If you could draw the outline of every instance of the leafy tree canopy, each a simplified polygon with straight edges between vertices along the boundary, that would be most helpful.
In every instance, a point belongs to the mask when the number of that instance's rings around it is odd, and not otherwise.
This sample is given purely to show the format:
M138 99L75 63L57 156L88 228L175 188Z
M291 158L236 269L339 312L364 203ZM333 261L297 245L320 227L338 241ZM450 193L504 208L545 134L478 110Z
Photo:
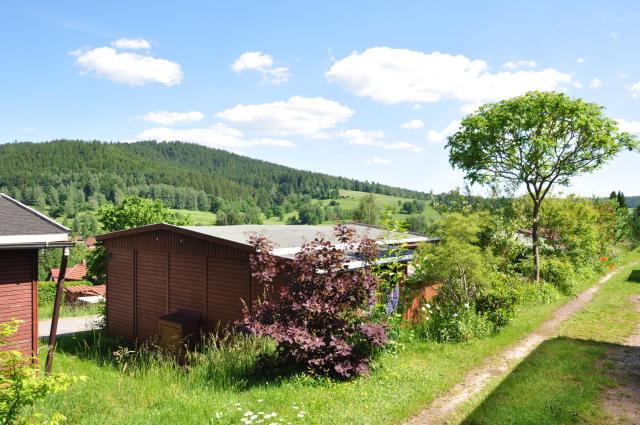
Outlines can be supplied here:
M572 99L561 93L549 92L530 92L525 95L480 107L477 112L466 117L461 124L461 129L449 138L450 162L454 167L463 170L466 179L472 183L489 184L502 183L513 189L524 185L533 203L532 234L535 278L539 280L539 244L538 234L540 205L554 184L568 185L571 177L597 169L624 149L638 149L638 141L628 133L618 131L617 122L605 116L601 106L578 99Z
M134 196L125 197L120 205L106 205L98 211L98 217L105 231L111 232L149 224L164 223L179 225L185 225L190 224L188 217L176 212L165 209L161 201L155 201Z

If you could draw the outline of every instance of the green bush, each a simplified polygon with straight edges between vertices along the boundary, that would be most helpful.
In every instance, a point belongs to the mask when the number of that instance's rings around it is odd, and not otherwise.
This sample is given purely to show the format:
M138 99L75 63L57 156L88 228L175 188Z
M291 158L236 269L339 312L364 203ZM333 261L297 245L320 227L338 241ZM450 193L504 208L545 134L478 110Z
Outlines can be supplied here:
M476 299L476 311L492 323L494 327L494 332L505 326L515 317L517 304L519 303L520 299L519 293L514 285L501 280L496 282L488 289L483 291Z
M576 278L576 274L571 263L567 260L556 257L551 257L547 258L544 258L541 264L541 278L552 284L562 293L569 296L575 292Z
M557 288L553 285L544 281L539 282L524 282L517 286L522 304L527 305L549 304L559 298L560 294Z
M485 337L491 334L494 328L492 323L485 317L477 313L472 307L467 304L461 308L441 308L437 306L430 308L431 306L427 304L429 308L424 307L425 313L423 316L423 320L416 325L416 335L424 339L440 342L465 342Z

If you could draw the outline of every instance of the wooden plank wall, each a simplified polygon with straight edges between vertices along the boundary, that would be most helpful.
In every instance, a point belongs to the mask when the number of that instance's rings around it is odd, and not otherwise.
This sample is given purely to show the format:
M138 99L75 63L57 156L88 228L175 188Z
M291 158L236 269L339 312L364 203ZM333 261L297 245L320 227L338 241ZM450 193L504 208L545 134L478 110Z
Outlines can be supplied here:
M168 269L168 255L164 254L144 252L137 252L136 261L135 312L136 335L138 339L145 340L156 335L158 328L158 323L157 318L167 313L167 293Z
M202 313L204 330L215 331L220 321L226 324L242 318L243 301L251 304L251 282L247 252L242 251L163 230L144 234L132 235L104 241L109 253L107 284L107 321L109 334L142 341L157 334L159 316L181 309Z
M109 334L116 336L121 336L127 339L135 339L134 320L134 251L125 249L109 249L108 253L107 272L107 327Z
M37 291L37 264L38 254L37 250L0 250L0 323L15 319L22 321L18 328L18 332L10 338L10 344L4 347L0 347L0 350L14 349L22 352L27 355L32 356L36 355L38 346L37 321L38 308Z

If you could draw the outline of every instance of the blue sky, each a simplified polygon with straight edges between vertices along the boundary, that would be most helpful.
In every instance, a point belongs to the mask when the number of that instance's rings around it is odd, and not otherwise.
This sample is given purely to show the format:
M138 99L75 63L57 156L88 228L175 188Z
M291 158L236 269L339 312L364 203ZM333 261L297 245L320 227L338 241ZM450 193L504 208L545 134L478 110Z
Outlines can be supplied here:
M640 135L640 5L636 2L539 1L535 2L368 2L237 1L231 2L29 2L7 1L0 3L0 49L3 61L0 70L0 143L18 140L40 141L63 138L133 141L150 138L187 140L299 168L376 181L421 190L441 192L464 184L460 174L450 168L444 141L459 119L479 104L516 95L531 89L557 90L598 103L627 130ZM599 172L576 178L568 191L586 195L604 195L615 189L640 196L640 155L625 152Z

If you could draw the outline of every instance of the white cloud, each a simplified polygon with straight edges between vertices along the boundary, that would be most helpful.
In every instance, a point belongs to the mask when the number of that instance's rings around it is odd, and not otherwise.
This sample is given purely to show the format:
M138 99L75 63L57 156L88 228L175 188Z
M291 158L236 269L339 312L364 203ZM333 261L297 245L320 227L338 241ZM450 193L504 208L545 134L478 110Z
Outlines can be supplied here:
M640 97L640 81L634 84L630 87L630 91L632 92L632 96L635 98Z
M602 86L602 82L599 79L595 78L589 83L589 87L592 88L598 88Z
M382 146L385 144L383 140L385 136L384 132L380 130L372 130L350 129L338 131L337 136L345 139L348 144L361 145Z
M386 165L391 163L391 160L375 157L366 161L366 164L369 165Z
M629 121L622 119L616 119L620 131L629 132L627 133L635 134L640 136L640 121Z
M111 43L111 46L120 49L150 49L151 47L150 42L143 38L131 39L121 38Z
M414 144L406 142L397 142L393 143L389 143L384 145L384 149L391 150L409 150L413 152L421 152L423 149L419 147Z
M334 63L325 75L329 82L334 82L361 97L368 97L385 104L438 102L443 99L456 99L466 103L475 103L499 100L522 94L531 90L558 90L576 83L571 75L549 68L537 71L530 70L524 71L492 73L488 71L489 67L485 61L469 59L461 55L455 56L440 52L426 53L404 49L396 49L384 47L369 48L360 54L356 52Z
M581 58L577 58L576 61L577 64L581 64L585 62L586 60L585 58L579 57Z
M182 124L186 124L200 121L204 118L204 114L198 111L180 112L157 111L155 112L149 112L142 117L146 121L151 122L165 126L177 125Z
M257 71L263 75L263 82L267 82L276 85L286 82L290 76L289 68L285 67L274 67L274 62L272 56L261 52L245 52L231 65L231 69L237 73L249 70Z
M512 61L509 61L503 64L503 68L511 70L519 69L524 68L533 68L537 66L537 65L536 61L530 60L516 60Z
M295 96L283 101L279 101L261 104L238 105L215 114L222 119L244 128L272 135L283 136L295 134L310 137L328 137L321 131L333 128L338 124L347 120L353 115L354 111L348 107L337 102L320 97L310 98Z
M405 142L396 142L390 143L385 141L385 133L380 130L347 129L338 131L334 135L340 138L345 139L348 144L364 146L376 146L388 150L409 150L413 152L421 152L423 149L411 143Z
M455 133L459 129L461 122L458 120L454 120L448 124L445 128L440 131L433 130L429 130L427 134L427 138L429 142L436 143L442 143L446 141L447 137Z
M424 122L418 119L413 119L409 121L402 124L401 125L400 127L404 129L419 129L424 127Z
M147 129L136 136L136 140L178 141L191 142L211 147L220 148L236 149L259 146L294 147L293 143L287 140L266 138L247 138L242 131L218 123L211 127L203 128L180 129L165 127L159 127Z
M30 127L23 127L21 130L26 133L31 133L37 131L37 129Z
M154 82L163 84L167 86L172 86L181 83L183 75L180 64L168 60L155 58L147 54L143 55L129 52L119 52L111 47L101 47L88 50L78 50L70 53L76 57L76 64L82 69L81 73L91 73L115 82L135 86L139 86Z

